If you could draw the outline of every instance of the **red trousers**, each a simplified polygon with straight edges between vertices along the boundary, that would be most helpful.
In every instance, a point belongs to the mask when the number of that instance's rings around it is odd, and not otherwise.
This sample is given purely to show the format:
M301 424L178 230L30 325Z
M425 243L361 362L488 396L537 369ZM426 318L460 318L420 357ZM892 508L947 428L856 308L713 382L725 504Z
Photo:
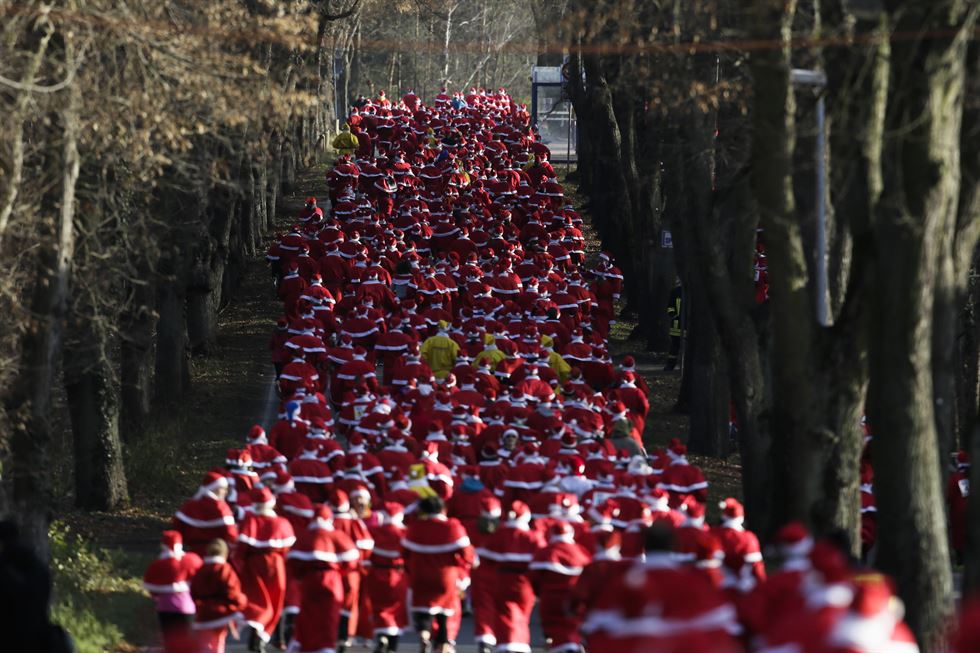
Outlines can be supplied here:
M277 552L256 553L250 552L245 558L239 573L242 589L249 602L243 612L248 624L254 628L263 641L268 641L277 625L283 610L285 598L286 580L285 562L281 553Z
M580 621L578 617L571 614L567 607L571 591L557 591L543 592L540 598L540 612L543 630L545 637L551 640L550 650L566 650L579 651L581 639L579 632Z
M406 597L408 581L405 571L398 569L384 569L372 567L364 579L363 588L369 598L370 602L374 633L389 635L397 635L407 624Z
M301 588L301 610L294 623L294 638L298 644L300 653L319 651L336 648L341 607L344 600L344 588L341 573L331 570L321 570L303 577Z
M530 652L530 618L535 602L535 595L527 574L519 573L500 573L494 590L496 617L494 631L498 648L505 651L515 651Z
M361 580L361 571L355 571L346 573L344 581L344 593L342 606L340 611L342 615L348 617L348 636L353 636L356 634L359 615L359 604Z
M200 648L200 653L224 653L228 628L226 627L197 631Z
M496 639L494 635L495 617L495 602L493 594L495 574L482 566L472 570L472 584L470 588L470 595L473 614L474 628L474 636L476 643L496 644Z

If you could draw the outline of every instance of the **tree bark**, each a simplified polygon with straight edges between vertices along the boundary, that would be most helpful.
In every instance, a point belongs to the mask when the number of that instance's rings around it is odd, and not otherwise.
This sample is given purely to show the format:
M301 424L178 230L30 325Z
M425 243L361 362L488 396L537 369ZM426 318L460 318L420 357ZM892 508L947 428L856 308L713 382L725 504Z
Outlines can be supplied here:
M125 442L135 441L142 433L152 406L153 356L153 343L156 318L153 312L155 293L155 287L148 270L144 282L134 287L132 303L121 319L120 360L121 401L120 430Z
M75 505L86 510L112 511L124 507L129 500L119 430L120 397L108 355L106 335L93 318L92 311L76 305L70 331L70 340L63 349L66 391L74 441Z
M777 437L772 440L774 523L779 524L792 520L811 521L811 509L821 496L821 473L824 449L831 440L830 434L819 426L812 372L815 368L815 323L813 305L807 286L807 268L800 226L796 216L792 181L795 123L795 102L790 76L790 28L795 10L795 2L772 1L758 4L756 19L762 28L757 36L780 39L783 48L753 52L750 59L754 86L752 165L752 185L764 229L768 255L773 335L773 390L772 428Z
M154 384L156 404L167 406L172 405L180 399L189 387L190 377L187 354L187 332L185 320L186 284L182 283L178 275L178 251L165 252L161 259L160 266L161 278L157 285L157 308L158 314Z
M52 500L49 456L52 438L50 422L51 390L55 382L55 360L62 338L71 260L74 252L74 217L76 189L80 165L78 149L78 120L79 88L70 86L68 105L59 117L63 132L63 145L59 162L61 170L60 199L47 201L49 214L56 216L51 227L41 226L35 277L30 303L30 322L20 339L18 369L4 406L11 419L11 451L12 507L25 539L42 558L47 559L49 551L47 536Z
M934 292L944 230L954 229L959 188L958 156L965 70L966 36L972 29L976 17L966 2L935 3L928 0L888 4L893 30L930 30L954 32L956 36L893 43L883 159L885 183L874 226L879 255L875 262L874 318L870 352L872 425L882 436L874 445L879 531L890 535L879 540L878 565L896 579L900 595L908 609L908 621L924 651L942 650L946 623L952 611L952 583L933 400L932 355Z

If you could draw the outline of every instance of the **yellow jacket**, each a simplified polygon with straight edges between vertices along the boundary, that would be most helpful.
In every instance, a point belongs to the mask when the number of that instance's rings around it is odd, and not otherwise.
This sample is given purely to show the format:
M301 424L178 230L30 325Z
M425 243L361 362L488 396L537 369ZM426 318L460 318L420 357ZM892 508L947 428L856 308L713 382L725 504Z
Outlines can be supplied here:
M348 131L342 131L332 140L332 146L342 154L353 154L358 146L358 139L355 135Z
M425 340L420 349L421 356L430 367L437 378L442 379L453 369L459 350L459 345L447 335L438 334Z
M564 359L561 355L554 351L549 351L548 356L548 364L556 373L561 384L564 384L569 378L571 367Z
M489 359L491 362L490 368L494 371L501 360L502 361L506 356L502 351L496 348L485 349L476 356L473 363L473 367L480 368L480 362L484 359Z

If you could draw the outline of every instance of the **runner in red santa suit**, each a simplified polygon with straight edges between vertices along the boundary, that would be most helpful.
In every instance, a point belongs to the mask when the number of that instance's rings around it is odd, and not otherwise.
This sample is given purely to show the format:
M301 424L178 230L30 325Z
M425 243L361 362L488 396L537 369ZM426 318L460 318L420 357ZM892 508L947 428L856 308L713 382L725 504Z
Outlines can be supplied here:
M407 624L405 603L408 584L401 548L401 541L405 535L403 506L395 502L382 503L382 509L375 511L377 523L369 528L374 544L363 586L369 598L373 619L375 646L374 653L394 653L397 649L401 631Z
M401 543L410 580L410 609L415 629L419 634L422 652L447 653L451 648L451 635L448 631L448 617L460 609L459 592L468 579L469 570L475 560L474 550L462 524L457 520L446 516L444 502L436 496L428 496L418 502L417 519L410 524Z
M700 651L715 653L738 653L742 648L731 634L736 626L735 610L705 576L693 569L679 567L671 553L671 532L668 526L657 524L645 532L645 559L635 563L618 576L610 579L586 616L582 629L587 639L587 649L594 651L614 651L618 653L681 653Z
M959 560L961 560L965 549L966 541L967 507L970 491L970 463L969 454L965 451L959 451L954 459L956 468L947 481L946 499L950 518L951 540L952 548Z
M712 530L721 541L724 554L725 587L744 593L766 580L766 573L760 546L756 534L744 528L744 506L734 498L728 498L719 504L722 520L720 525Z
M248 604L243 612L247 623L253 629L251 645L257 650L270 641L284 608L286 583L285 555L296 539L289 521L275 513L276 498L267 487L254 488L251 493L252 508L241 523L237 546L234 554L235 566L242 583L242 588L248 599Z
M504 522L483 544L478 553L482 565L487 564L496 576L494 594L496 613L496 623L494 632L497 643L495 651L521 653L530 653L530 617L535 601L535 594L530 580L528 568L534 556L545 543L539 531L530 528L531 516L530 508L521 501L512 501L507 509Z
M594 552L591 560L584 568L572 593L568 598L568 608L580 624L586 613L591 610L595 601L601 594L605 585L611 579L618 578L631 563L623 560L620 554L621 533L610 526L591 530L591 538L594 543Z
M352 511L348 494L335 486L327 492L327 498L333 513L333 523L336 530L345 534L352 540L360 553L362 562L368 561L374 544L367 527L357 514ZM348 570L344 577L344 587L343 604L340 611L339 636L341 647L345 649L350 646L347 638L356 632L358 623L361 586L363 571L362 565Z
M181 533L183 543L187 550L202 556L212 540L218 538L230 543L237 540L238 530L232 509L226 501L230 486L228 478L220 471L211 471L206 474L194 497L184 502L172 519L173 528Z
M803 584L812 567L809 558L814 542L806 528L800 522L791 522L779 529L774 538L774 548L780 568L768 576L766 582L758 585L738 602L739 619L746 631L746 636L750 638L764 631L770 623L778 622L803 609L804 601Z
M316 510L314 518L306 530L301 533L295 545L288 555L290 573L301 585L301 609L295 621L294 639L289 650L299 653L318 653L334 650L337 644L340 611L343 601L344 577L346 573L357 569L360 554L349 537L333 527L333 513L327 505L319 505Z
M148 565L143 578L143 588L153 597L162 635L164 653L192 653L196 647L191 628L196 608L190 590L190 584L193 577L202 565L202 559L197 555L183 550L181 533L169 529L163 532L161 540L161 551L159 557Z
M224 653L226 637L230 626L235 629L237 638L237 624L242 618L242 613L247 603L247 599L242 591L238 576L227 560L229 551L228 544L222 539L215 539L208 545L202 566L195 574L191 583L190 590L196 606L194 629L197 633L200 646L200 653Z
M669 444L667 453L670 458L670 464L661 476L658 486L666 490L670 496L670 507L677 508L691 498L703 504L707 499L708 484L701 470L697 467L690 464L687 459L687 447L678 438L673 438Z
M591 555L585 548L575 542L573 526L564 522L558 522L549 529L547 545L535 554L530 566L532 584L540 600L542 628L549 648L549 653L581 652L581 638L579 634L580 620L570 611L570 598L583 571L590 561Z

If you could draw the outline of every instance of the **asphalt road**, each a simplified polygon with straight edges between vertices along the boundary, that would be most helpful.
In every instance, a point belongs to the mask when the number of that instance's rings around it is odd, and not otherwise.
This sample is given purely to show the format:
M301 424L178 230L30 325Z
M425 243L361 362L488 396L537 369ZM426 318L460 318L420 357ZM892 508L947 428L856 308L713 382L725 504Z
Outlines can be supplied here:
M457 653L476 653L476 647L472 642L472 617L466 616L463 620L456 649ZM545 651L544 642L540 641L541 633L540 623L537 608L532 615L531 629L534 651ZM415 653L418 649L418 639L413 632L405 632L402 637L399 646L399 653ZM247 642L244 637L241 641L229 640L226 649L227 653L247 653ZM365 643L364 645L356 646L349 649L349 653L371 653L373 643ZM144 653L163 653L159 647L151 647L144 650ZM278 649L269 649L269 653L276 653Z

